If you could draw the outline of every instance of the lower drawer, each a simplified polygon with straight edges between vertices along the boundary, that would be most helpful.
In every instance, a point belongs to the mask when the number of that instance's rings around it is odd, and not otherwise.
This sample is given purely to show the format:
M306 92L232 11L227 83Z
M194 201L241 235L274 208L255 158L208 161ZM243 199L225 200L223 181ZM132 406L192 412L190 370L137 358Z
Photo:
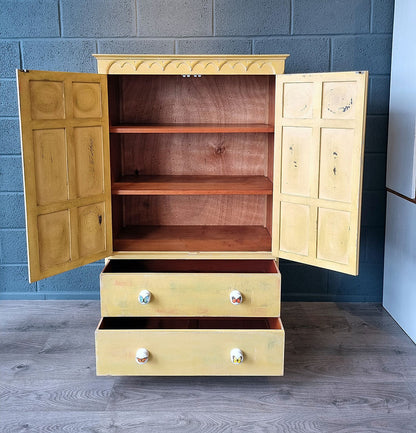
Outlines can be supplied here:
M220 375L269 376L283 374L284 347L284 330L280 318L107 318L103 318L96 331L96 357L97 375Z

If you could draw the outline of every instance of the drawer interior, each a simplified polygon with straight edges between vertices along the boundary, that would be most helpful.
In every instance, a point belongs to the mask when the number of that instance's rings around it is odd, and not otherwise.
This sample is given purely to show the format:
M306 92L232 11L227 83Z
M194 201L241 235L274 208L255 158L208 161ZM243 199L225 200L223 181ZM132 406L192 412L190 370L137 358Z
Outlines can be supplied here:
M102 319L97 330L135 330L168 329L205 329L238 330L242 329L249 330L265 330L269 329L278 330L282 330L282 324L279 318L251 318L239 317L233 318L213 317L209 318L201 317L192 318L182 317L107 317Z
M103 273L125 273L148 272L190 273L277 273L279 272L275 263L273 260L111 260L106 266Z

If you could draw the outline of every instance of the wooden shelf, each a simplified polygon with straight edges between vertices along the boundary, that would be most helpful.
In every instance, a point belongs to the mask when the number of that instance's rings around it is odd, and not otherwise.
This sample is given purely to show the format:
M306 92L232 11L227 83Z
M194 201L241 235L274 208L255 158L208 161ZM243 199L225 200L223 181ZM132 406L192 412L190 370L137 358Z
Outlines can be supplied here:
M117 251L271 251L271 237L267 229L262 226L131 226L121 229L114 241L114 250Z
M139 133L143 134L148 133L164 134L169 133L270 133L274 132L274 126L269 124L205 124L201 123L199 124L154 124L132 125L118 125L110 126L110 133L119 133L123 134L132 133Z
M273 184L267 177L263 176L192 176L167 175L163 176L124 176L119 181L112 183L112 195L221 195L272 195L273 189Z

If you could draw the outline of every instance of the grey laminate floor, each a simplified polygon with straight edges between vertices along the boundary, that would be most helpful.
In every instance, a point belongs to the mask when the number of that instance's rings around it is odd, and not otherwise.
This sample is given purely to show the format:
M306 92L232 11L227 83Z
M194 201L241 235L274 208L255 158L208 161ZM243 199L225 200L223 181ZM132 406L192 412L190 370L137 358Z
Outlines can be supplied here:
M265 378L209 377L181 378L95 377L94 331L100 316L98 302L64 301L1 301L0 306L0 432L267 432L407 432L416 432L416 347L384 310L376 304L287 303L283 305L282 316L286 331L286 364L284 377Z

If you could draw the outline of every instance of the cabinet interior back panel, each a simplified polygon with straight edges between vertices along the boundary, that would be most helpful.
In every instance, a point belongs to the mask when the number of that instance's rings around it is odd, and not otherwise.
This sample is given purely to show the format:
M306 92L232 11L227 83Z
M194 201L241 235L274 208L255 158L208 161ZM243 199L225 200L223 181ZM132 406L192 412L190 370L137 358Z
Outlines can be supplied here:
M121 137L123 152L122 150L121 176L160 175L227 175L252 176L259 175L272 177L268 170L268 159L273 150L268 151L268 147L273 145L268 133L228 134L214 133L210 134L126 134ZM118 142L113 146L121 146Z
M202 123L206 124L213 123L274 123L273 103L274 99L274 77L268 76L203 76L199 77L165 76L144 76L109 76L110 95L113 91L118 93L119 97L110 104L110 116L113 124L139 124Z
M267 198L262 195L174 195L163 196L155 195L153 196L129 196L123 197L124 217L124 226L139 225L255 225L266 226L266 214Z

